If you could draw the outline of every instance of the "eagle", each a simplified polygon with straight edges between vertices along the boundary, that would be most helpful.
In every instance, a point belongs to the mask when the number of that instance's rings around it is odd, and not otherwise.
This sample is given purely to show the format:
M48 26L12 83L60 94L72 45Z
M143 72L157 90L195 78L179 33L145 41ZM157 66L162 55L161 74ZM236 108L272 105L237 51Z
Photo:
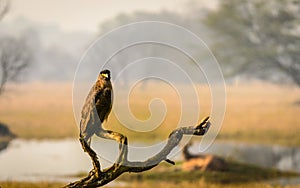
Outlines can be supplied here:
M106 69L101 71L95 83L90 90L84 105L82 109L81 115L80 128L80 137L84 139L90 147L91 137L95 134L100 137L104 137L104 138L108 137L107 131L103 129L102 125L107 119L111 111L112 107L112 100L113 92L112 85L110 79L110 71Z

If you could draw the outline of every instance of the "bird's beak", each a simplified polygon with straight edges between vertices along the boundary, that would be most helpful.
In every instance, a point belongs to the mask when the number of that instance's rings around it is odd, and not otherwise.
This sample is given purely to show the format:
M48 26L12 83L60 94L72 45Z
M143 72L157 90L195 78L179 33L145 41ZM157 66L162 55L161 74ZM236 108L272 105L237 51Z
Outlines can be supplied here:
M100 75L107 79L109 76L107 73L103 73Z

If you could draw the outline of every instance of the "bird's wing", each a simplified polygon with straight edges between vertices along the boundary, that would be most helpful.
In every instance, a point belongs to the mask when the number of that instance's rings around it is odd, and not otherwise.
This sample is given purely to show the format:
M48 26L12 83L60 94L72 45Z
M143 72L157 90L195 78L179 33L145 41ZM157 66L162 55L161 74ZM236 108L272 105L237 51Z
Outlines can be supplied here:
M98 90L100 91L96 93L95 99L95 103L97 111L99 117L101 122L102 122L107 119L108 116L111 110L112 106L112 89L108 87L107 87L102 90Z
M94 127L93 125L100 122L97 113L95 103L95 95L94 86L89 93L87 97L84 105L81 112L80 132L80 133L85 136L92 134Z

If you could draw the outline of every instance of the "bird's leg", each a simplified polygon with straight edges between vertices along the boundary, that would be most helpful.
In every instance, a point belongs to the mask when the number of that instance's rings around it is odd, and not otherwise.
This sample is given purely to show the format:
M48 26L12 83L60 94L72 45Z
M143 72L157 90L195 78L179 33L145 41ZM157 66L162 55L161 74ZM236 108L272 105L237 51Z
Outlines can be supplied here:
M127 137L117 132L112 131L108 130L105 130L101 129L100 131L96 133L96 135L102 138L110 139L115 140L119 143L119 156L117 160L117 162L118 164L127 162L128 150L128 148Z
M101 173L101 167L96 153L89 145L81 135L79 139L81 144L84 151L88 153L88 154L92 160L94 169L89 173L95 173L95 176L98 177Z

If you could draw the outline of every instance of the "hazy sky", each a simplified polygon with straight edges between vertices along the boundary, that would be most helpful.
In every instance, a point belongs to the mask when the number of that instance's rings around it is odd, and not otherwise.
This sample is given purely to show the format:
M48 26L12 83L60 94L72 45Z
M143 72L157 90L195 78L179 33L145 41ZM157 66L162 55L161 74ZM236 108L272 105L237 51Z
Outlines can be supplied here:
M22 16L27 19L38 23L58 25L62 30L69 31L80 30L94 32L98 30L100 23L121 13L132 13L136 11L149 11L153 12L163 10L167 10L179 12L186 10L187 4L191 3L190 0L117 0L85 0L87 1L81 0L11 0L11 6L10 11L3 20L8 22ZM196 2L203 6L214 7L217 1L208 1L202 0Z

